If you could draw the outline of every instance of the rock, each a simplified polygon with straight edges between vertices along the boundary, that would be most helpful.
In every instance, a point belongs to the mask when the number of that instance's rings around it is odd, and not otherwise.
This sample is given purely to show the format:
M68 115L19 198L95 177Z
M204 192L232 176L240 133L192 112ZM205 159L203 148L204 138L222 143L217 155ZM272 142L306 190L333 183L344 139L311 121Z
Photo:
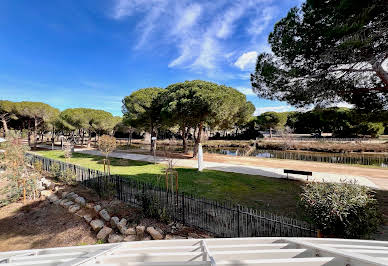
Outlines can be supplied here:
M43 177L44 178L41 178L40 182L42 183L44 187L49 188L52 183L47 179Z
M111 217L110 222L110 223L112 227L112 228L116 228L117 226L118 223L119 225L119 221L120 221L118 217L114 216L115 217Z
M108 238L108 242L111 243L115 243L122 242L124 237L118 234L110 234Z
M136 229L132 227L131 228L127 228L126 232L125 230L125 235L136 235Z
M69 210L70 213L74 213L78 211L78 209L79 211L81 207L79 206L81 205L75 204L71 206L70 206L68 210Z
M157 230L153 227L147 227L147 230L146 230L151 236L154 240L161 240L163 239L163 235Z
M66 203L70 201L67 199L62 199L60 202L60 206L64 206L65 202Z
M146 237L141 240L143 241L148 241L152 240L151 236L146 236Z
M83 217L87 223L90 223L92 221L92 217L88 214L84 215Z
M137 226L136 228L136 232L137 240L140 240L144 238L144 236L145 226Z
M101 217L102 218L106 221L109 222L110 220L110 216L108 212L104 209L100 211L99 214Z
M54 189L55 192L58 192L60 188L57 186L55 186Z
M119 223L122 225L126 226L127 222L128 221L124 218L122 218Z
M61 201L62 200L57 199L59 200L57 200L53 202L55 205L59 205Z
M74 202L70 201L68 201L66 202L61 206L69 208L71 205L74 205Z
M71 198L76 194L74 192L72 192L65 194L64 198L65 197L67 198Z
M38 182L37 185L37 189L38 191L42 191L45 190L45 187L42 182Z
M69 198L74 201L75 201L75 199L79 197L78 195L74 193L75 194L73 194L70 196L67 197Z
M90 223L90 225L94 231L98 231L102 228L104 227L104 222L102 220L96 219L97 220L92 220Z
M124 218L123 217L117 225L118 230L119 228L120 233L125 234L126 234L127 229L126 224L127 224L127 220Z
M136 239L136 235L130 235L126 236L123 240L125 242L135 241Z
M94 207L94 211L97 213L99 213L100 209L101 211L101 206L99 205L95 205Z
M51 194L51 195L47 197L50 202L54 202L60 199L54 194Z
M191 239L189 238L196 239L201 238L195 233L188 233L188 238Z
M42 191L41 192L41 196L46 197L48 197L54 193L50 190L44 190Z
M91 209L95 208L94 207L94 204L92 203L86 203L85 207L86 205L86 208Z
M75 202L83 206L87 205L86 204L86 202L84 198L79 196L80 197L75 198Z
M97 237L98 240L102 240L105 241L110 233L113 231L110 227L105 226L98 232Z

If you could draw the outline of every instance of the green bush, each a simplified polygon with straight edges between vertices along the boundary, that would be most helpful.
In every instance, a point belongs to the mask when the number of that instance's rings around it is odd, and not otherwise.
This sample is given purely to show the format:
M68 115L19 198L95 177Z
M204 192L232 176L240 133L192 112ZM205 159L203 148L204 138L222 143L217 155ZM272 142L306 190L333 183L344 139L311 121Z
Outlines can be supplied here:
M59 177L59 180L64 183L68 185L72 185L75 184L76 180L76 176L74 172L69 168L67 168L67 169L63 171Z
M381 221L381 217L376 199L374 197L373 192L367 187L347 182L349 183L310 183L305 185L301 197L301 204L307 215L318 227L324 235L347 238L358 238L367 236L376 230Z
M52 177L57 179L61 176L60 165L59 163L53 163L50 167L50 173Z

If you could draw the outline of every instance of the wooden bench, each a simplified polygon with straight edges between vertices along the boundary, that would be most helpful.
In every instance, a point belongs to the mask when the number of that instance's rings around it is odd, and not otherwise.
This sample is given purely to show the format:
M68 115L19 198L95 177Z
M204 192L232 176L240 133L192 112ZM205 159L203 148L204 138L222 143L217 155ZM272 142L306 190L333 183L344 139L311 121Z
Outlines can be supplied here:
M311 176L312 176L312 172L306 171L293 170L289 169L284 169L284 173L286 173L287 175L287 180L288 178L288 174L296 174L301 175L305 175L307 176L307 180L308 182L308 177Z

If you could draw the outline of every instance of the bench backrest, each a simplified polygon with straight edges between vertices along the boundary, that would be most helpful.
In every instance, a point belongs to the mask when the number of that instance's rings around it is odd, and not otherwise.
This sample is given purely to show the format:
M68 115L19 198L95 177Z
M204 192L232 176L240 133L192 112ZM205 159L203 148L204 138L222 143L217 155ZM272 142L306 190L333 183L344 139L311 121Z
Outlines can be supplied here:
M312 176L312 172L306 171L293 170L289 169L284 169L284 173L292 174L296 174L303 175Z

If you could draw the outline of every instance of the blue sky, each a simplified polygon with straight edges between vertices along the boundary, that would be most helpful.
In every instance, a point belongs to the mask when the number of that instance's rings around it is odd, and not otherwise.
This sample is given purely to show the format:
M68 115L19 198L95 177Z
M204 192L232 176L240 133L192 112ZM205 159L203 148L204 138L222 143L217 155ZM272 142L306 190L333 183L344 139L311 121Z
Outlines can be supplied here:
M270 101L259 98L252 93L249 80L258 53L270 50L266 39L275 22L286 15L290 8L300 4L301 0L190 1L148 0L54 0L47 1L11 0L1 0L0 7L0 98L16 101L24 100L45 102L62 110L71 107L85 107L103 109L117 115L121 115L121 101L123 97L140 88L149 87L165 87L172 83L196 79L207 80L234 87L246 94L248 99L254 103L258 113L270 110L283 112L292 108L285 103Z

